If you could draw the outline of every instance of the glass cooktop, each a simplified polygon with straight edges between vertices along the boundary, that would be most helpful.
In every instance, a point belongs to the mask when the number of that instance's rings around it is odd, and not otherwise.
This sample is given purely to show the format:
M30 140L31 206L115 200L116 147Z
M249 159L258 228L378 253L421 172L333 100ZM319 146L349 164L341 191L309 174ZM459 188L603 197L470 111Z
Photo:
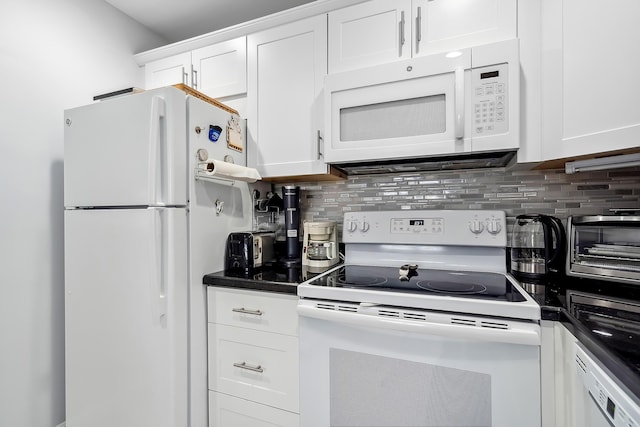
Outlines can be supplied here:
M308 282L309 285L337 288L357 289L383 291L411 294L425 294L449 296L464 298L484 299L513 302L525 302L525 298L513 285L504 274L485 272L468 272L449 270L424 269L402 266L398 268L354 265L345 265L327 274Z

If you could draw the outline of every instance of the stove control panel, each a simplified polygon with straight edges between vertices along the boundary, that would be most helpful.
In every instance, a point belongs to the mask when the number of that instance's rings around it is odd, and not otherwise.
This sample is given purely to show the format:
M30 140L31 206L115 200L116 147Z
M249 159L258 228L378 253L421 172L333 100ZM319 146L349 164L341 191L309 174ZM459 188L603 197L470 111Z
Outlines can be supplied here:
M343 242L348 243L386 243L409 244L440 244L449 245L506 247L506 234L505 229L506 219L504 211L464 210L404 210L400 211L350 212L345 214L343 228Z
M391 233L407 233L414 234L412 233L442 234L444 231L444 218L391 218L390 223Z

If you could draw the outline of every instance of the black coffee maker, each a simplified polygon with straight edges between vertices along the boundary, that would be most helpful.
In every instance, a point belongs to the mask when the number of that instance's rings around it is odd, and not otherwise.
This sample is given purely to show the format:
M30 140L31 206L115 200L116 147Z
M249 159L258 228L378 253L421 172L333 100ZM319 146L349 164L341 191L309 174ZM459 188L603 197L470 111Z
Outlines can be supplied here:
M566 234L561 220L551 216L539 214L517 216L512 232L511 257L511 274L523 283L542 283L555 276L563 274L566 254Z
M282 195L284 211L286 246L286 255L280 259L280 263L285 267L294 267L299 268L301 263L299 235L298 231L300 226L300 187L287 185L282 187Z

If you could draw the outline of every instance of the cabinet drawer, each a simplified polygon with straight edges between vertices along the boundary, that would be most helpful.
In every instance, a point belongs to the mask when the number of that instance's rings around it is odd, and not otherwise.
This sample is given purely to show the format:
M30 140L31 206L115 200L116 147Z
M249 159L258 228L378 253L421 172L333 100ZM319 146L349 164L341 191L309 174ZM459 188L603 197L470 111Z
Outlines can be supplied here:
M298 320L296 309L298 300L297 296L254 291L208 287L208 322L240 327L269 332L297 336Z
M209 389L298 413L299 374L298 351L298 337L263 332L217 324L209 324L208 331L209 361Z
M299 418L298 414L259 404L249 401L224 394L210 391L209 394L209 427L299 427Z

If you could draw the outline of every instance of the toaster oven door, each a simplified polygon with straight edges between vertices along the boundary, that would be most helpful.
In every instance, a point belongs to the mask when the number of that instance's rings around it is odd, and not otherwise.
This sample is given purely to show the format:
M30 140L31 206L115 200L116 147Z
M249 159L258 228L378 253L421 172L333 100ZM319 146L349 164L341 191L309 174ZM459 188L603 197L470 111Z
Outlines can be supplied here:
M640 284L640 217L632 216L595 216L591 217L569 217L569 241L568 274L579 276Z

